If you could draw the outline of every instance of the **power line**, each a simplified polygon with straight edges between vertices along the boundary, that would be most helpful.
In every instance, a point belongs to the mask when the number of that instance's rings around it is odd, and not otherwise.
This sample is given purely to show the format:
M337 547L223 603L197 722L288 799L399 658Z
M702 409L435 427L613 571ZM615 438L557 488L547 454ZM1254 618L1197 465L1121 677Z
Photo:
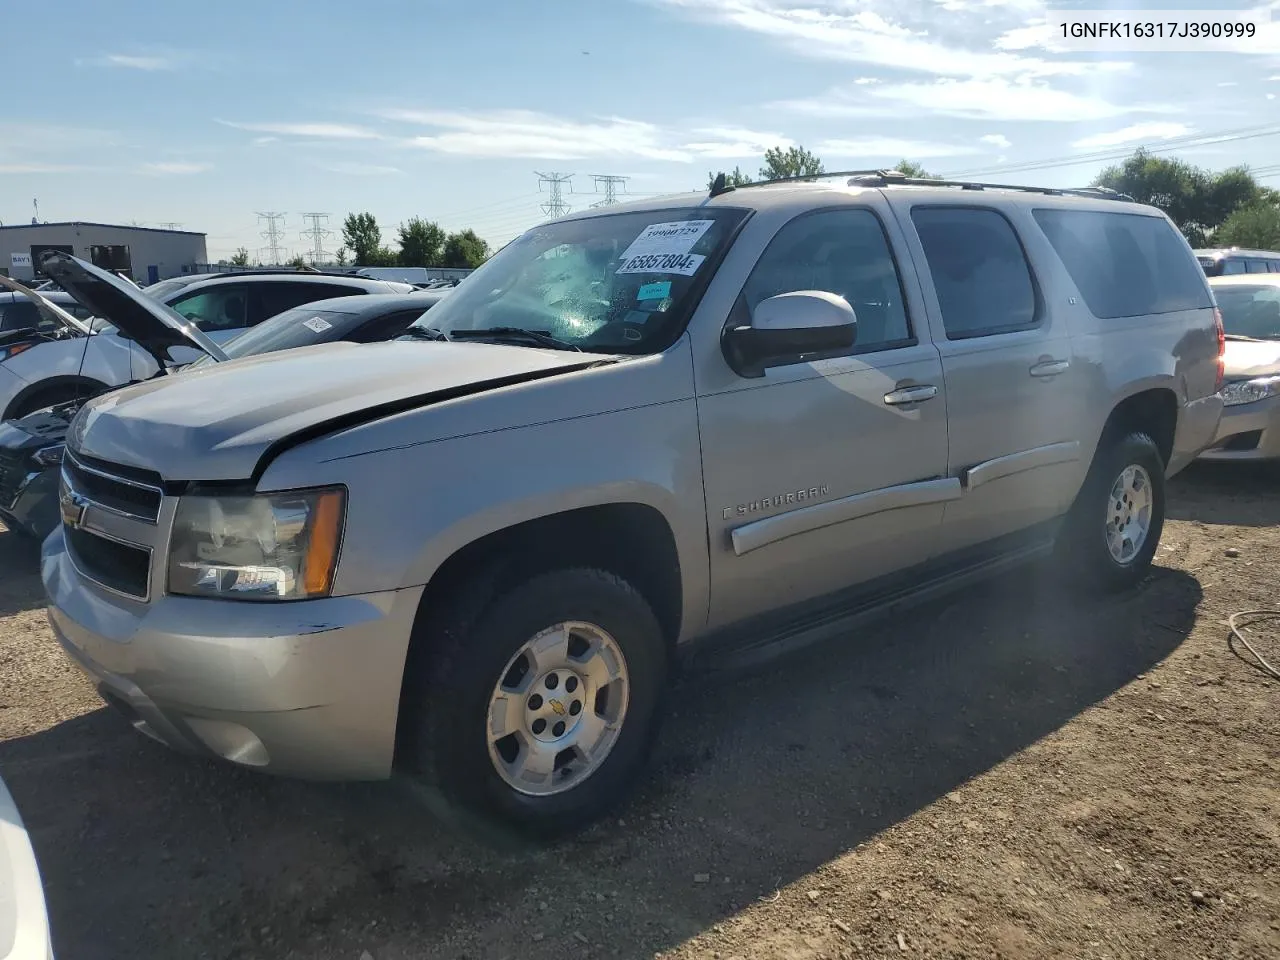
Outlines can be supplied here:
M988 168L977 168L944 174L947 178L959 178L1048 169L1124 159L1131 156L1136 147L1131 146L1124 149L1115 149L1066 157L1046 158ZM1280 135L1280 127L1273 124L1218 132L1187 135L1162 141L1159 146L1144 147L1147 153L1156 154L1167 153L1198 146L1204 146L1270 136Z
M617 204L616 191L619 186L623 187L625 193L625 185L630 178L624 176L602 175L591 175L595 184L596 193L600 192L602 186L605 197L591 206L598 207Z
M570 206L563 200L562 189L565 184L569 185L570 192L572 192L572 181L573 174L568 174L555 172L545 173L535 171L535 175L539 178L539 192L541 192L543 184L547 184L549 188L549 200L541 206L542 212L553 219L562 216L570 211Z
M260 252L267 251L269 258L269 265L275 266L280 264L280 245L282 228L285 218L285 212L266 211L256 213L260 222L265 221L267 227L259 235L268 241L264 248L260 248Z
M324 238L334 235L332 231L325 229L324 225L329 216L327 213L311 212L300 214L304 221L309 223L311 227L301 232L301 238L312 240L312 248L310 256L311 264L315 266L325 263L329 253L323 247Z

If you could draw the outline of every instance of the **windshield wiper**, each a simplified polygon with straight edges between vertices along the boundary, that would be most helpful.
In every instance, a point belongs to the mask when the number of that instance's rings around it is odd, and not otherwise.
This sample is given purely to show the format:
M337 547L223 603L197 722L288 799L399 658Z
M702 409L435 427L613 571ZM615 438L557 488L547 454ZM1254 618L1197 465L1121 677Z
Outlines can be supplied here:
M529 341L547 347L583 352L580 346L551 335L549 331L537 330L508 326L480 329L471 329L453 330L452 335L453 339L466 338L515 339Z
M426 328L411 326L404 331L403 336L434 341L446 342L451 339L450 335L436 328Z

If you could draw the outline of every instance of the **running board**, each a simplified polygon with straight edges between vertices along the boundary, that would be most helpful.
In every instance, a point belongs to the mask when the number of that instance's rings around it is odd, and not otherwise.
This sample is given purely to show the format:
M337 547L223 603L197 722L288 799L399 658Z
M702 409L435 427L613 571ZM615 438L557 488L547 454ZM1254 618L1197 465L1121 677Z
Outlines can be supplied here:
M923 605L969 586L1025 566L1053 554L1053 538L1029 544L1014 551L955 571L937 575L920 583L877 595L862 602L797 617L766 633L753 635L746 627L730 628L693 643L684 657L684 668L692 670L736 671L750 669L814 645L835 639L860 626Z

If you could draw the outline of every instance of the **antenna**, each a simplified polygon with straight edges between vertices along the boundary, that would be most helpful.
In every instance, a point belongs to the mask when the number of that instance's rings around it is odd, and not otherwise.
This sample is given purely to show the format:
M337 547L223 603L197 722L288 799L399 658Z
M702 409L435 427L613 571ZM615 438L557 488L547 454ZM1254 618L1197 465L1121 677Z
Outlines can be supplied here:
M311 266L317 266L326 262L330 252L323 249L323 240L332 235L332 231L325 229L324 225L330 215L326 213L310 212L301 214L303 220L309 224L309 228L301 232L301 238L312 240L312 249L310 255Z
M555 172L545 173L535 171L535 175L539 178L539 192L546 183L549 187L549 201L541 205L542 212L552 218L559 217L569 212L571 208L563 199L562 192L562 186L568 183L572 193L572 186L571 181L574 174L568 174Z
M266 211L257 213L258 221L265 221L266 229L261 232L260 236L267 240L267 246L259 250L267 252L272 266L278 266L280 262L280 251L281 227L285 218L285 212Z
M31 223L36 226L39 222L39 214L38 199L33 199L33 204L34 212Z
M168 222L159 222L158 227L162 229L171 230L178 230L184 225L180 222L174 222L170 221Z
M604 198L591 206L598 207L612 205L618 202L616 195L617 187L622 187L625 193L625 185L630 177L607 175L592 175L596 191L600 193L603 186Z

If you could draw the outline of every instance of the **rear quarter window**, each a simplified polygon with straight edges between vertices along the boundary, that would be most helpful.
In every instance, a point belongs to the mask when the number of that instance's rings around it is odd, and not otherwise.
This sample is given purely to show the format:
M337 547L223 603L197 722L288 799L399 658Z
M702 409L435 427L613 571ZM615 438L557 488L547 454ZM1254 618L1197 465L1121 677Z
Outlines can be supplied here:
M1033 215L1070 274L1091 313L1102 320L1207 308L1212 306L1203 271L1181 235L1163 218L1129 213L1058 209L1037 209Z

